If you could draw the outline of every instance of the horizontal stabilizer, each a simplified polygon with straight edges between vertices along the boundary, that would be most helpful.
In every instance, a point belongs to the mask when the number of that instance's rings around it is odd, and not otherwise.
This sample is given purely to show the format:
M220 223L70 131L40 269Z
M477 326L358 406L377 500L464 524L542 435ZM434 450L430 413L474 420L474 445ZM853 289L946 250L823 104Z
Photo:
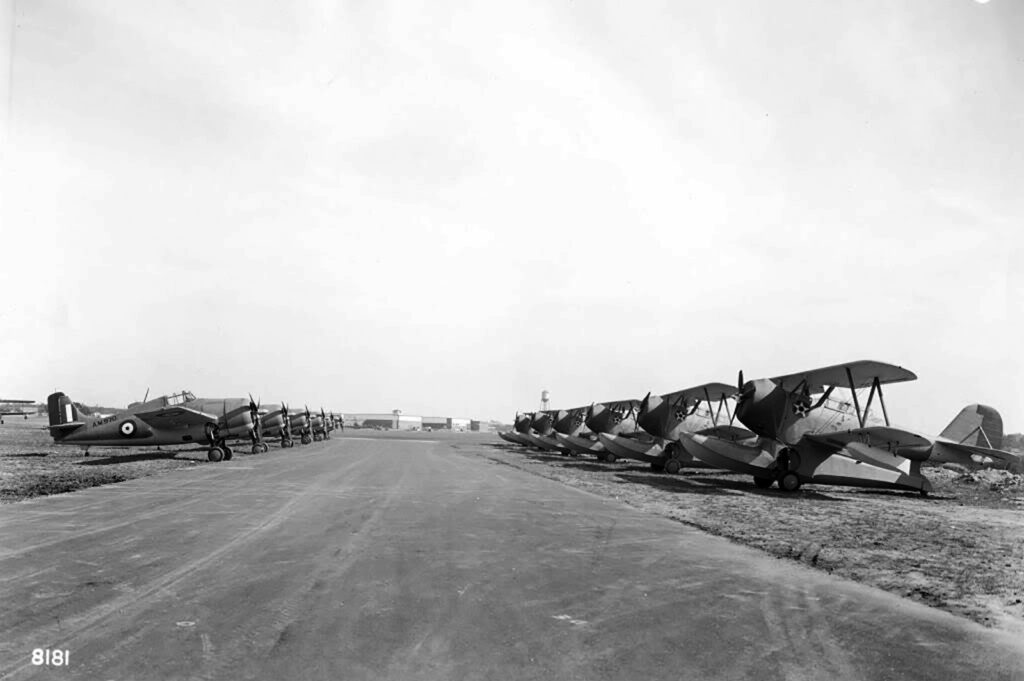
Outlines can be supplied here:
M87 425L83 422L67 422L69 423L57 424L48 426L49 431L69 432L84 426Z
M950 461L969 465L973 464L990 465L995 464L995 468L1003 468L1015 472L1024 472L1024 457L1002 450L957 443L953 443L940 440L935 443L933 459L937 461ZM984 461L989 459L991 463Z

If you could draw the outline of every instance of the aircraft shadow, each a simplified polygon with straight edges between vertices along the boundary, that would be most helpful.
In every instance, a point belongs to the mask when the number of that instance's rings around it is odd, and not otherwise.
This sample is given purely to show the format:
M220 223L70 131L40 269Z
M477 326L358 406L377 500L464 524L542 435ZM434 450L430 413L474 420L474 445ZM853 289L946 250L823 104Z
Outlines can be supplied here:
M709 475L710 471L700 471L696 475L688 476L688 479L710 485L718 486L754 495L777 497L787 499L807 499L846 503L848 499L828 495L812 488L805 487L795 493L785 492L775 487L764 490L755 487L752 481L746 480L737 480ZM727 471L717 472L718 476L730 475Z
M141 461L174 459L179 454L189 452L206 451L197 449L183 449L181 450L158 450L122 455L111 455L101 458L92 459L80 462L78 465L87 466L96 466L109 465Z
M746 494L793 499L793 497L834 502L844 502L848 500L833 497L809 490L805 490L795 495L774 489L763 490L755 487L752 483L724 478L701 475L674 476L661 474L637 475L618 473L615 477L622 481L648 485L665 491L689 494L735 496Z
M34 457L45 457L50 454L46 452L27 452L25 453L2 454L3 457L15 458Z

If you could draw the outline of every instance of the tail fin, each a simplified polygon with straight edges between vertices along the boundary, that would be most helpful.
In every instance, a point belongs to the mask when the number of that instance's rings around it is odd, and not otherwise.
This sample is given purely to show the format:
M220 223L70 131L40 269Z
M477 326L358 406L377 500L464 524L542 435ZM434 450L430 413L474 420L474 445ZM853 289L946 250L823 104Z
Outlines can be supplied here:
M991 407L984 405L975 404L964 407L959 413L942 432L940 436L957 443L990 449L1001 450L1003 441L1003 425L1001 416L998 411Z
M51 434L56 440L60 440L70 431L82 426L83 424L78 418L78 411L75 405L68 396L61 392L57 392L50 395L47 401L50 429Z

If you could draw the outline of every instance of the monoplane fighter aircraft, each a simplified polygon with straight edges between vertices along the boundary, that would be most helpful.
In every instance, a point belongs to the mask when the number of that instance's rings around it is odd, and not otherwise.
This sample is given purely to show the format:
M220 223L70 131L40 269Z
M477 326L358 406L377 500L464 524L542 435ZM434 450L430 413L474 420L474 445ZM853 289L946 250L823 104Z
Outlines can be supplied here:
M314 414L310 417L310 424L314 441L318 441L330 439L329 434L327 416L322 406L321 408L320 415ZM309 416L309 410L306 406L307 416Z
M744 382L740 373L740 394L735 417L760 438L745 442L733 442L710 435L682 435L682 442L690 454L712 465L753 475L757 487L768 488L777 480L781 489L794 492L804 483L814 483L915 490L925 494L933 488L921 472L921 463L953 461L970 465L988 460L1007 466L1020 466L1020 457L1001 451L1002 427L998 412L991 408L973 404L962 411L937 439L891 426L881 386L916 379L916 375L902 367L875 361L857 361L778 377ZM830 399L837 387L849 389L852 403ZM881 421L871 419L870 409L876 396L883 415ZM862 409L857 390L871 389Z
M81 414L69 397L60 391L48 396L49 430L56 444L88 446L120 447L199 444L208 443L208 460L215 462L232 459L232 452L226 440L246 438L252 440L252 453L267 452L267 447L260 438L260 419L257 405L252 399L236 398L219 399L197 398L189 391L178 393L134 404L130 408L105 417L91 417Z
M35 408L29 409L26 405L34 405L34 400L6 399L0 399L0 426L4 423L4 416L22 416L26 421L30 414L36 413Z
M520 413L517 412L513 424L513 431L498 432L499 437L513 444L517 444L525 446L530 446L533 444L524 436L529 430L534 414L532 412Z
M661 395L648 394L640 403L636 418L637 424L663 446L659 455L636 452L630 457L649 462L653 469L675 474L684 466L703 467L707 465L688 454L679 439L683 433L698 433L704 435L714 435L730 441L747 439L753 436L751 432L733 425L734 416L729 406L729 400L735 398L738 391L736 387L722 383L709 383Z
M308 445L313 441L312 436L311 421L307 407L305 412L296 411L289 413L289 431L290 435L289 442L298 438L303 445Z
M257 402L258 411L260 416L261 430L263 438L270 437L279 437L282 448L288 448L293 446L289 425L290 421L288 410L285 404L274 404L262 406Z

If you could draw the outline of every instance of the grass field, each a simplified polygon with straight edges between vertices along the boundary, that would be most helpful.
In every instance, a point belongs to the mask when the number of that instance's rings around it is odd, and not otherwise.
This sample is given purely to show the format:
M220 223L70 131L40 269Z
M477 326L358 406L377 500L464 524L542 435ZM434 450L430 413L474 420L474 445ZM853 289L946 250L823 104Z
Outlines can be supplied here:
M984 625L1024 634L1024 477L994 470L968 474L944 468L926 469L936 491L925 499L915 493L809 485L796 494L754 488L750 477L709 469L686 469L677 476L655 473L639 462L604 463L529 450L519 446L494 443L482 446L481 453L495 462L512 466L595 493L767 552L783 559L799 560L812 567L890 591L969 618Z

